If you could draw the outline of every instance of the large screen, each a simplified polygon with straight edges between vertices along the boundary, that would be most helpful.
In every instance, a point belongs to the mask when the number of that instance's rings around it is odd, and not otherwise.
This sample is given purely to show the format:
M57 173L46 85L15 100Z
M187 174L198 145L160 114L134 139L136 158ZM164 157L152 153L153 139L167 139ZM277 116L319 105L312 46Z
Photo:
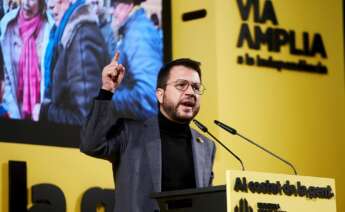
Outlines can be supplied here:
M126 67L126 73L125 78L112 97L114 115L120 118L143 120L155 115L157 111L157 101L155 97L156 79L163 62L170 59L170 40L168 35L170 26L169 16L171 3L160 0L23 0L19 1L5 0L1 6L0 42L1 46L0 95L0 141L71 147L77 147L79 143L79 131L92 106L93 99L98 96L101 87L102 70L113 58L116 52L120 53L119 62Z

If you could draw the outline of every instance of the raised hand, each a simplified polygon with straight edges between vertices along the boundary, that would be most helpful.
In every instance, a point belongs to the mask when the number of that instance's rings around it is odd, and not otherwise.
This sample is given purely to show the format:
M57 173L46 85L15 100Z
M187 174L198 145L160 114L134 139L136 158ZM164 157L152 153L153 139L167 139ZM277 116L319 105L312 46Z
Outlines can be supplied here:
M109 64L103 68L102 75L102 89L107 90L113 92L118 88L122 81L125 74L125 69L123 65L119 64L118 65L119 54L120 53L116 52L114 57L110 64Z

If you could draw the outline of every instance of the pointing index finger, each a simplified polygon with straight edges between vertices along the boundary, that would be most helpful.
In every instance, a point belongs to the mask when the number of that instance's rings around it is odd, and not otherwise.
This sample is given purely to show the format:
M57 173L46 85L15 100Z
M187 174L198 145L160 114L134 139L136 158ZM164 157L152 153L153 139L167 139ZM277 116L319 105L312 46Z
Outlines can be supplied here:
M119 58L119 52L116 52L115 54L112 62L115 63L117 63Z

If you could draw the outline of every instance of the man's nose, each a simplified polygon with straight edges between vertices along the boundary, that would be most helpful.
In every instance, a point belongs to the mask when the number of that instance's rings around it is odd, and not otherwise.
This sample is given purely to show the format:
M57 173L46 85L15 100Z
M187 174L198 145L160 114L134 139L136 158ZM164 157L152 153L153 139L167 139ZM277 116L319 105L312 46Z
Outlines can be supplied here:
M192 85L189 84L186 91L185 90L185 94L194 95L195 93L193 87L192 89Z

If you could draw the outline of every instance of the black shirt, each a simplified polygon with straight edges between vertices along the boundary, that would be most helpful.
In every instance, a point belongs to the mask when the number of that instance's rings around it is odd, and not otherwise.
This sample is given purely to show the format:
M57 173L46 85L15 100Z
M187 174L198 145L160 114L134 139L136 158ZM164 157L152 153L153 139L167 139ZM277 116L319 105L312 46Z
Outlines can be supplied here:
M181 124L173 122L167 119L163 114L159 113L159 124L161 141L162 151L162 191L176 190L196 187L194 171L194 167L192 151L192 142L191 144L192 137L190 129L188 124Z

